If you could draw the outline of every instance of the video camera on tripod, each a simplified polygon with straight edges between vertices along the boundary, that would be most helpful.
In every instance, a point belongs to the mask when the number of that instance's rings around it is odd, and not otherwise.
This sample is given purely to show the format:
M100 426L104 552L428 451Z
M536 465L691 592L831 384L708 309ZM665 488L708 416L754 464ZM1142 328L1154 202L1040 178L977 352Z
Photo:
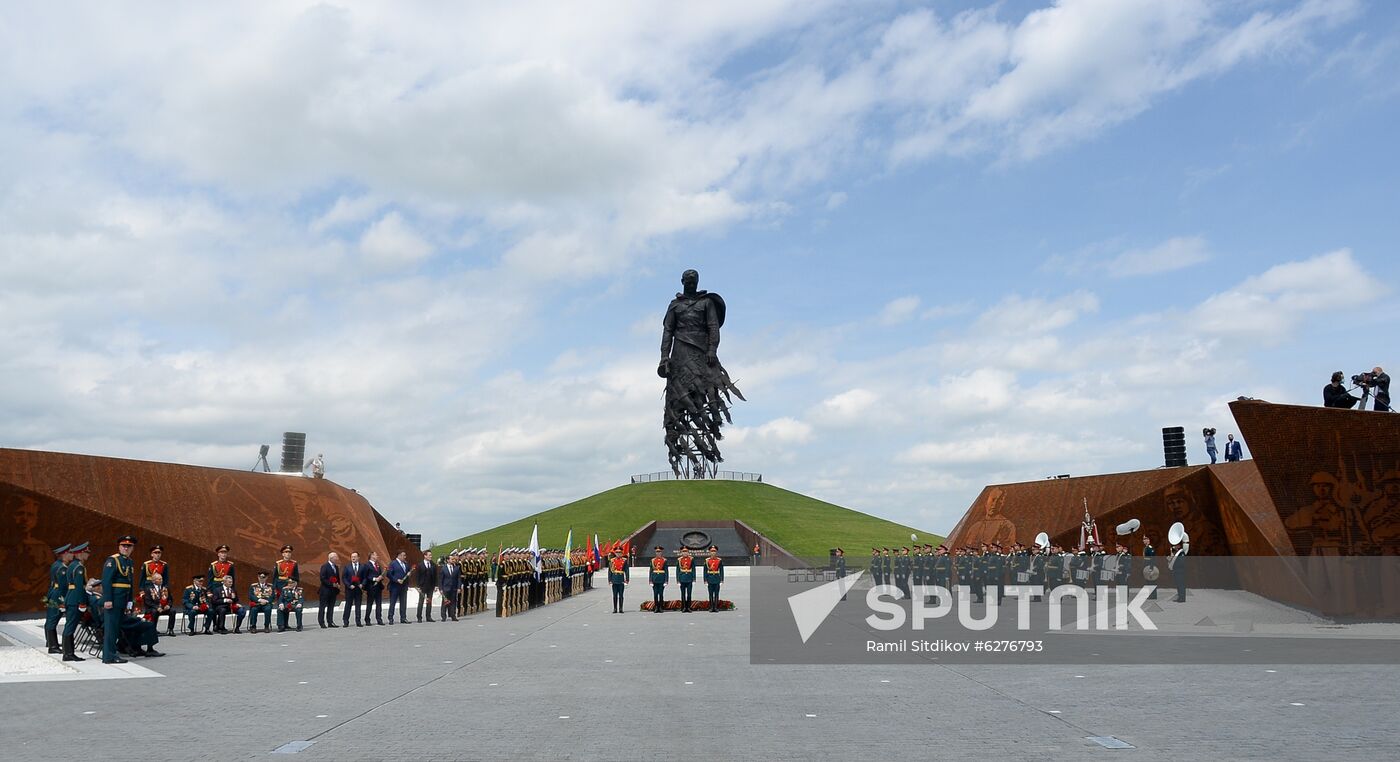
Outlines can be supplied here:
M1358 409L1365 410L1369 399L1374 395L1377 410L1390 410L1389 386L1390 377L1378 368L1373 371L1350 375L1353 386L1362 390L1362 395Z

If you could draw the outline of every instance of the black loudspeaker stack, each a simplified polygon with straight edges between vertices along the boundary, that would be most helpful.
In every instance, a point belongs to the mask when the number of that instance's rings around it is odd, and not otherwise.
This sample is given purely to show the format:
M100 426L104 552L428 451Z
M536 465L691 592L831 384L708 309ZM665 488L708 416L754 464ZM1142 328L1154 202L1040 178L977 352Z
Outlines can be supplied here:
M285 432L283 436L282 457L280 470L284 473L297 473L302 472L306 461L305 454L306 433Z
M1185 436L1184 427L1168 427L1162 429L1164 454L1166 467L1182 467L1187 466Z

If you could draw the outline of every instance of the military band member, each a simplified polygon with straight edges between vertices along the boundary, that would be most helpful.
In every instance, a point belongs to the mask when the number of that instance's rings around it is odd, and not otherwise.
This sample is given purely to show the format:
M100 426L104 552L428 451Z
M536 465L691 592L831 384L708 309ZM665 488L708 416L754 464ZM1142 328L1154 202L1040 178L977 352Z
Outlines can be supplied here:
M211 591L224 577L234 577L236 582L236 571L233 563L229 558L229 546L223 544L216 548L216 560L211 563L206 574L206 584Z
M241 603L235 585L233 575L225 576L216 587L211 590L211 597L215 622L215 631L221 634L228 634L225 617L230 614L234 614L235 622L234 634L239 634L246 614L245 608Z
M613 609L612 613L623 613L623 600L625 587L630 581L630 568L621 548L615 548L612 557L608 562L608 577L612 590Z
M417 603L416 620L421 623L424 618L424 612L425 606L427 611L427 621L432 623L432 596L438 585L437 568L433 561L433 552L425 549L422 553L422 560L415 564L414 571L414 584L420 595Z
M926 575L926 558L923 545L916 545L913 548L911 559L910 588L910 597L912 598L913 590L919 587L927 584Z
M364 576L365 580L365 623L370 625L370 618L372 613L378 625L384 625L383 616L383 591L386 578L386 570L379 558L378 551L371 551Z
M119 540L117 553L108 557L104 563L101 580L101 588L103 599L103 614L102 618L104 633L102 660L104 664L118 664L127 662L118 653L118 639L124 615L135 605L132 596L135 574L135 563L130 557L137 539L131 535L124 535Z
M357 627L362 627L362 601L363 597L365 566L360 561L358 552L351 552L350 559L341 570L340 578L345 592L345 605L342 618L342 625L348 627L352 609Z
M1005 557L1002 552L1002 547L995 542L984 556L984 582L985 588L991 588L994 592L996 605L1001 606L1004 594L1004 577Z
M338 563L339 556L336 552L332 551L327 554L327 561L321 565L319 572L320 587L318 594L318 624L320 628L338 628L334 621L335 607L341 588L341 578Z
M389 624L393 625L395 621L395 612L397 608L399 622L407 625L406 610L406 601L410 568L406 561L407 551L402 550L397 553L394 561L390 563L387 572L389 595Z
M63 593L65 620L61 646L64 661L85 661L74 653L74 637L81 618L87 610L86 579L86 570L85 565L90 553L89 542L81 542L70 548L72 558L66 567Z
M163 546L156 544L150 550L150 558L142 563L138 572L138 590L144 590L148 587L153 576L159 575L164 583L168 584L173 579L171 566L163 558ZM169 607L168 627L165 633L169 636L174 636L175 616L173 607ZM152 621L159 625L159 619L157 615ZM169 590L166 585L167 595Z
M967 547L957 549L957 555L954 563L957 574L956 584L961 587L967 587L969 596L973 590L974 578L973 567L973 559Z
M288 544L283 546L280 551L280 558L274 565L274 572L273 583L275 590L279 592L289 583L294 581L299 584L300 579L299 564L291 558L294 551L294 547Z
M682 611L690 613L693 594L693 586L696 576L694 560L688 547L681 547L676 566L676 576L679 587Z
M720 603L720 588L724 578L723 560L718 556L718 548L714 545L710 545L708 555L704 562L704 580L708 589L709 611L718 612Z
M882 548L881 563L881 573L885 585L895 585L893 566L890 548Z
M1147 599L1157 599L1156 579L1148 580L1146 576L1149 568L1156 570L1155 558L1156 552L1149 535L1143 534L1143 540L1144 574L1145 584L1153 585Z
M193 575L191 586L185 587L182 598L182 607L185 614L188 635L193 636L200 633L207 634L211 633L212 619L212 603L209 591L205 585L206 577L202 575ZM205 618L202 631L197 629L198 617L202 613Z
M894 558L893 566L894 576L894 584L901 592L906 599L910 596L909 579L911 566L908 547L903 547Z
M1128 586L1132 571L1133 562L1132 558L1127 549L1122 543L1116 544L1116 556L1115 583L1118 585Z
M63 597L67 587L66 571L72 558L71 544L65 544L54 549L55 560L51 565L49 572L50 586L45 596L46 616L44 627L47 651L50 655L62 653L57 626L63 617L64 609Z
M259 613L263 614L264 628L264 633L271 633L271 614L276 602L277 592L273 586L267 582L268 573L261 570L258 574L258 581L250 586L248 598L248 617L250 629L249 633L257 632L257 618Z
M165 584L164 579L161 574L157 572L148 577L146 585L142 589L140 595L140 601L146 620L151 622L159 628L160 617L165 614L169 620L168 636L173 636L173 631L175 616L171 592Z

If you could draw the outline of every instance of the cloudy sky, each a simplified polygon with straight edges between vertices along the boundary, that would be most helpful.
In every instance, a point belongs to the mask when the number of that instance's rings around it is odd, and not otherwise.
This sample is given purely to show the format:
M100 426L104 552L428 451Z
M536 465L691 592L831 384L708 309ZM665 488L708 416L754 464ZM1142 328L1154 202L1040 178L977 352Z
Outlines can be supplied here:
M708 2L488 3L27 4L10 8L0 31L0 445L247 468L285 430L305 431L335 480L361 490L386 515L442 540L626 482L629 474L665 469L657 365L661 314L688 267L730 304L720 355L747 397L724 444L728 468L761 472L775 484L928 529L946 532L985 483L1160 466L1160 426L1232 428L1225 402L1239 395L1315 405L1329 372L1400 363L1399 216L1400 6L1380 0L1089 0L973 2L722 0Z

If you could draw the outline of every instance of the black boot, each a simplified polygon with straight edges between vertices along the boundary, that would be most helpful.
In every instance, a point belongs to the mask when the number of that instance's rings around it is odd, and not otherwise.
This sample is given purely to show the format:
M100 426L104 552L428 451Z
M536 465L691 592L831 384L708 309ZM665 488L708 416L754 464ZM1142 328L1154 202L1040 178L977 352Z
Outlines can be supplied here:
M153 646L146 646L145 650L143 653L144 656L151 657L159 657L164 655L163 652L159 652L155 650Z
M75 661L80 662L86 659L77 656L74 652L74 639L72 635L64 635L62 639L62 661Z
M56 654L63 653L59 643L58 634L56 630L51 631L46 629L45 631L47 651L50 654Z

